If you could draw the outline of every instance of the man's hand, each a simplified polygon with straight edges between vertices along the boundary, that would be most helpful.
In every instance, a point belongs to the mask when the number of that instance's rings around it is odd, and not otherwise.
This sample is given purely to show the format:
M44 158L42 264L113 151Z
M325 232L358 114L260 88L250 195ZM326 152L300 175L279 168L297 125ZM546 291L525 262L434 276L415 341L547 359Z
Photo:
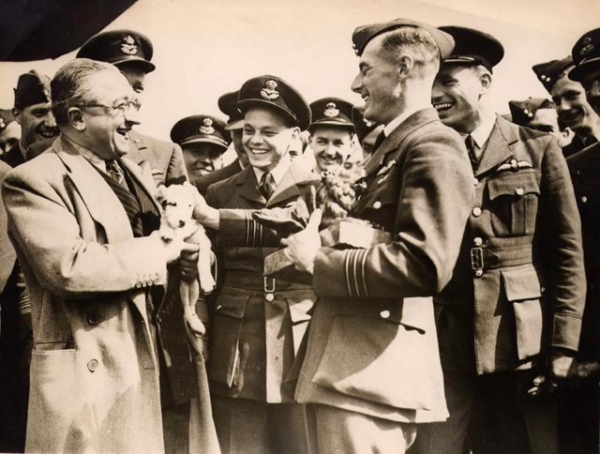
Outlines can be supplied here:
M155 238L162 248L166 263L169 264L176 262L180 257L182 253L187 254L185 253L193 254L199 252L199 246L195 244L185 242L182 239L174 238L172 240L166 241L161 238L159 231L155 231L149 236Z
M220 216L218 210L209 206L206 201L204 197L199 193L195 187L193 187L195 205L193 213L193 218L203 225L218 230L219 226Z
M286 252L289 257L295 264L295 268L301 271L305 271L312 274L314 266L314 259L321 245L321 239L318 228L322 220L322 209L316 209L310 216L307 227L303 230L287 238L281 240L281 243L287 247Z

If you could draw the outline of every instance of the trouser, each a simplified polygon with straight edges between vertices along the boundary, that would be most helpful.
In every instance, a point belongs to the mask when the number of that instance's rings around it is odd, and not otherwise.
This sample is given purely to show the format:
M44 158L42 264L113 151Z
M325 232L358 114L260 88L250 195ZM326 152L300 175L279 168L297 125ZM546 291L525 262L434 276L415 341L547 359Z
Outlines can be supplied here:
M411 445L416 437L417 425L413 423L403 423L377 418L362 414L328 406L315 404L314 409L317 432L318 454L366 454L370 453L387 454L395 454L404 453Z
M315 437L314 417L311 409L304 405L294 404L273 404L245 399L224 397L212 394L213 415L222 454L311 454L317 452L314 445Z
M534 374L530 371L499 373L481 376L463 374L449 369L444 369L444 376L446 397L450 416L446 422L420 425L414 450L414 454L463 454L467 437L469 446L474 454L521 454L553 454L558 452L558 424L557 403L554 396L544 395L532 398L527 398L527 391L532 385Z

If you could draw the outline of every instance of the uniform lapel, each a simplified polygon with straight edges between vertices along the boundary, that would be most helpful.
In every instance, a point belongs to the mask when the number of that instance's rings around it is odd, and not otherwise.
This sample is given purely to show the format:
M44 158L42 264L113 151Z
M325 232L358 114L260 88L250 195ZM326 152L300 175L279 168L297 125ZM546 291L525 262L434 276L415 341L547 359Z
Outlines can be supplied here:
M437 112L432 108L427 108L418 111L412 114L387 136L379 147L365 165L365 172L367 178L378 171L384 164L386 155L392 151L396 150L403 140L410 134L424 124L433 121L440 121Z
M306 184L311 175L300 166L292 163L275 189L273 194L267 203L267 207L270 207L279 204L288 200L298 198L301 194L301 193L298 187Z
M259 190L257 181L252 166L248 166L240 172L236 177L236 183L239 188L239 192L240 196L250 201L262 204L266 204L266 200Z
M484 147L480 164L475 174L477 176L482 175L513 156L514 152L513 147L519 142L516 134L509 123L501 118L497 118L496 123L493 128L489 138Z
M69 171L68 177L76 187L92 218L103 226L109 243L126 239L133 238L133 233L126 213L121 203L110 187L96 169L88 161L60 139L54 142L52 149L59 157Z

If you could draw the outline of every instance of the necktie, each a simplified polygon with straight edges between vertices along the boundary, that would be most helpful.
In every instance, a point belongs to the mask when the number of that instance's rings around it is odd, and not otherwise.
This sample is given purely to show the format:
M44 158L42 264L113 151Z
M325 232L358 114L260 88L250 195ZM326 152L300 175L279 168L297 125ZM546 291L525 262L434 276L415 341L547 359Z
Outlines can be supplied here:
M107 174L117 183L122 186L124 181L124 176L122 171L115 160L106 160L105 162Z
M376 151L381 145L385 139L386 136L385 135L383 131L381 131L376 140L373 147L373 151Z
M477 158L476 151L476 145L474 140L472 136L468 135L465 140L465 144L468 152L469 159L470 159L473 170L476 171L479 166L479 159Z
M266 198L264 199L269 200L274 191L275 187L275 182L273 177L271 173L267 172L262 175L261 180L259 186L260 193Z
M591 136L587 136L584 140L585 147L588 147L598 142L598 141L594 135L589 135Z

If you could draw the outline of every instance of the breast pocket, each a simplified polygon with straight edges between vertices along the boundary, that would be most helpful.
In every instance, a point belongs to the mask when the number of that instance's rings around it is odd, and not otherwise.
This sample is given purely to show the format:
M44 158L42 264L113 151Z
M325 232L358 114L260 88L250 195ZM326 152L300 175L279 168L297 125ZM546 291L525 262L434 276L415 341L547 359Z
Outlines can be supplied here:
M499 237L533 235L537 214L540 191L538 173L534 171L522 171L512 172L508 171L489 179L487 185L490 204L490 216L492 228L495 235Z

